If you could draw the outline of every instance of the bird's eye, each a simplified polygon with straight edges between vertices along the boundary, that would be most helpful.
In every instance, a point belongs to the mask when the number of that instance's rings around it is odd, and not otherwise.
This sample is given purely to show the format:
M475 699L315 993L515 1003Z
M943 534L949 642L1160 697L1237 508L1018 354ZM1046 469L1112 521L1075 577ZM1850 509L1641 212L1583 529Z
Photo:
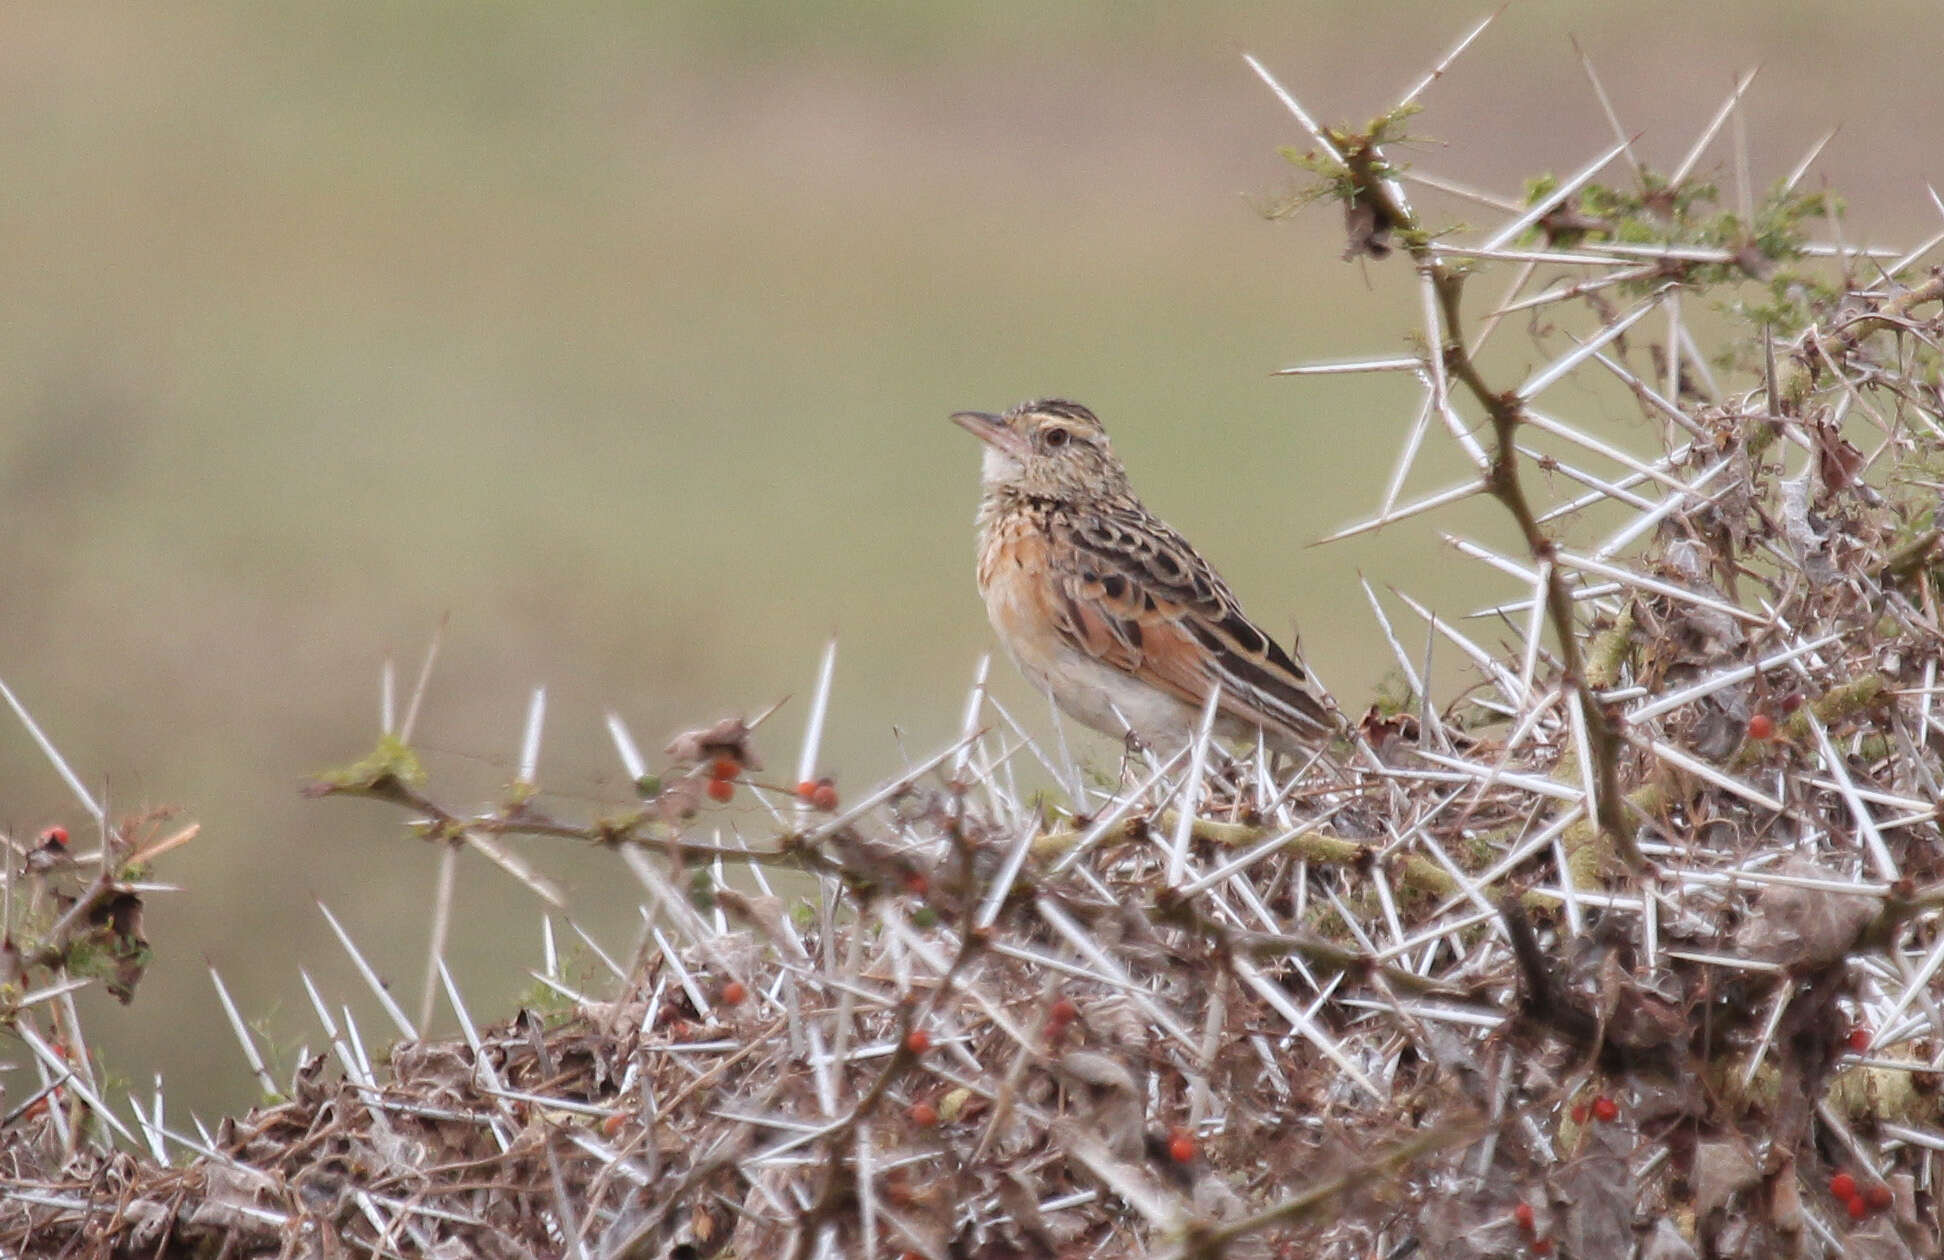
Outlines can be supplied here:
M1044 441L1045 446L1050 449L1055 449L1065 446L1068 442L1071 436L1070 430L1063 428L1053 428L1045 434Z

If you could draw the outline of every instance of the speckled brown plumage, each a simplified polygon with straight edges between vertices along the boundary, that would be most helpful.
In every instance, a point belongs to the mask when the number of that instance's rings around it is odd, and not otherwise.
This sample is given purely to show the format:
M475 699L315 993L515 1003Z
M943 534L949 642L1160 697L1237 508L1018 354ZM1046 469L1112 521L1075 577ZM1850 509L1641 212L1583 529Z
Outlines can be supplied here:
M1110 734L1134 733L1158 747L1177 746L1191 735L1212 686L1221 686L1216 730L1225 736L1252 740L1259 729L1271 747L1295 753L1314 747L1337 728L1338 718L1295 658L1249 620L1225 582L1186 539L1146 509L1136 497L1098 419L1084 407L1061 399L1022 404L1001 416L967 411L953 417L986 443L977 579L995 630L1022 671L1075 719Z

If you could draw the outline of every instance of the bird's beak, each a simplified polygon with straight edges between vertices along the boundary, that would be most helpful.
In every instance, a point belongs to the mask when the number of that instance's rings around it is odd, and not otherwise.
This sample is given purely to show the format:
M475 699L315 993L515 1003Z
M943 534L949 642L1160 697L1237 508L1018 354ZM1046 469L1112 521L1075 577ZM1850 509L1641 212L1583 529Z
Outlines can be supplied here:
M1001 416L977 411L963 411L952 414L951 420L997 450L1016 459L1023 458L1028 452L1026 440L1011 427Z

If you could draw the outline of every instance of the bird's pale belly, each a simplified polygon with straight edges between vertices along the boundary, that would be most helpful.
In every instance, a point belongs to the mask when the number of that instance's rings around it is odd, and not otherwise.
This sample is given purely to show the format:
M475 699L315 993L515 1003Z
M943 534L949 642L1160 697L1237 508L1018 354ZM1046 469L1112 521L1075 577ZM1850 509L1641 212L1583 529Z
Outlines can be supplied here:
M1159 751L1171 752L1192 737L1200 713L1161 691L1087 655L1063 647L1053 668L1041 672L1019 661L1022 672L1049 694L1064 713L1093 729L1113 735L1130 730Z
M1117 737L1130 730L1156 748L1171 750L1193 735L1199 711L1119 669L1068 645L1060 636L1040 601L1040 589L1001 570L992 572L984 590L988 614L1000 640L1023 675L1052 698L1064 713L1091 728Z

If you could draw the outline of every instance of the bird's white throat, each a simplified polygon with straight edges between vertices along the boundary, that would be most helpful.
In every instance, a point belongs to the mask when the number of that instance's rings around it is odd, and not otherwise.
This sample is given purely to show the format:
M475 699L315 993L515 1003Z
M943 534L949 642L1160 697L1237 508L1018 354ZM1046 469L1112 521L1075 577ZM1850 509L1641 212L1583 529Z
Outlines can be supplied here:
M984 446L982 465L982 481L985 486L990 487L1007 484L1017 479L1022 471L1020 462L997 446L989 443Z

